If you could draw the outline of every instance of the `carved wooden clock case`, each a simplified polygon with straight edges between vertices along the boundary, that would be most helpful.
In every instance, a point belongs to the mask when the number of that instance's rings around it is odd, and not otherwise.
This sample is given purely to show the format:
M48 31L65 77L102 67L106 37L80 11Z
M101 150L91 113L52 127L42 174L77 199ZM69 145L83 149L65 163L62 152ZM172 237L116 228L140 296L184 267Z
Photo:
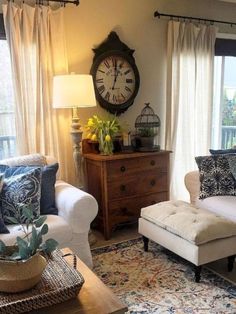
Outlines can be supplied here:
M130 107L133 103L139 89L140 81L139 73L133 56L134 50L130 48L120 40L118 36L115 32L111 32L106 40L93 50L95 54L90 72L92 74L94 83L96 97L100 105L108 111L113 114L119 115Z

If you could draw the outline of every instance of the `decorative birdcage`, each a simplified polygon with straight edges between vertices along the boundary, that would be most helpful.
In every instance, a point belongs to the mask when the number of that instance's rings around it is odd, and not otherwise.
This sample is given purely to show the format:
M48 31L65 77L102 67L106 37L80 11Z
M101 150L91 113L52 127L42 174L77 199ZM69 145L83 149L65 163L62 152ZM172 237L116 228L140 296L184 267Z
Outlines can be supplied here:
M161 121L160 123L160 118L155 114L149 103L145 103L145 106L140 115L137 117L135 122L136 134L137 135L141 137L154 137L159 134L160 127Z

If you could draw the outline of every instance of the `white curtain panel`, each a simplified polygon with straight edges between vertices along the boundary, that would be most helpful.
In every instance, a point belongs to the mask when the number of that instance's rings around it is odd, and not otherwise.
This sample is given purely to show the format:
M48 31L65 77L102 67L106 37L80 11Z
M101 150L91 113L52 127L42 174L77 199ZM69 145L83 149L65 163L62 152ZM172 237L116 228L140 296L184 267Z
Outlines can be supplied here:
M60 174L61 178L73 184L75 182L73 165L72 145L70 137L70 120L71 114L70 110L63 109L57 110L52 108L52 86L53 76L57 74L64 74L68 73L68 65L65 38L64 16L64 8L53 10L48 6L37 5L33 7L23 3L20 6L10 1L3 5L3 10L7 39L10 49L13 77L16 106L16 133L18 150L19 154L27 154L39 152L46 155L51 155L56 157L60 164Z
M197 26L192 23L188 23L173 21L169 21L168 26L167 68L167 95L166 118L166 149L172 150L171 167L170 193L171 199L176 199L189 200L189 196L184 185L184 177L187 172L196 169L196 165L194 157L198 155L205 155L209 153L211 129L212 96L213 86L213 76L214 46L216 34L216 28L212 26L201 25Z

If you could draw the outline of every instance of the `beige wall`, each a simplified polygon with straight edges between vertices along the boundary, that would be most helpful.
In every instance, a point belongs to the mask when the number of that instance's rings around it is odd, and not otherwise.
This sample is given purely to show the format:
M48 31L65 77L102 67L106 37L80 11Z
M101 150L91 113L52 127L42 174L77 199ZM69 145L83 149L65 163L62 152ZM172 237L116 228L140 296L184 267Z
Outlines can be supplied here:
M79 73L89 73L92 62L93 56L92 48L101 43L108 35L110 31L114 30L127 45L135 50L135 58L140 74L140 87L139 92L133 104L120 118L122 123L127 122L131 131L134 127L134 123L137 116L141 111L145 102L150 102L156 114L160 116L162 124L161 130L162 138L162 147L164 142L165 99L166 61L166 43L167 19L158 19L153 17L154 11L158 10L163 13L186 15L230 21L236 21L236 4L223 2L216 0L80 0L80 5L77 7L73 5L67 5L65 9L65 23L69 62L69 71ZM95 113L102 115L107 113L98 105L96 109L81 109L80 112L82 124L86 123L88 117ZM236 33L236 26L232 27L228 27L220 26L220 31Z
M101 43L112 30L116 31L122 41L135 50L135 58L140 74L140 87L139 92L132 106L123 114L120 117L121 122L128 122L130 129L134 129L134 123L137 116L141 111L145 102L150 102L155 112L160 116L162 123L161 134L162 132L162 145L164 136L165 104L166 56L166 43L167 19L154 19L153 14L157 8L160 12L173 14L186 15L232 21L236 21L236 5L214 0L100 0L81 0L78 7L71 5L66 5L66 18L65 22L67 43L68 47L69 67L70 72L83 73L89 73L92 62L93 55L92 48ZM80 109L82 125L86 122L88 117L95 113L107 114L99 105L96 109ZM223 29L221 25L221 30L225 32L236 32L236 26L231 28L230 26Z

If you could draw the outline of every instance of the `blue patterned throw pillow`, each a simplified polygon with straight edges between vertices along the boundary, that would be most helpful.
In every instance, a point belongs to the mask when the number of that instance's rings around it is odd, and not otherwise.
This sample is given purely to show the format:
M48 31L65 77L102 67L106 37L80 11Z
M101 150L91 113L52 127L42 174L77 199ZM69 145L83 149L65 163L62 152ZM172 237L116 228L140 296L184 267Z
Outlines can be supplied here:
M0 173L0 194L2 189L4 177L4 173Z
M1 205L0 207L0 234L7 233L9 233L9 231L5 225L5 223L4 223L1 211ZM0 195L1 193L1 192L3 184L4 177L4 173L0 173Z
M236 149L232 148L233 149L219 149L217 150L209 149L210 154L214 155L221 154L236 154Z
M58 209L56 208L55 199L55 190L56 174L58 170L60 164L56 163L55 164L44 166L42 169L42 180L41 189L40 210L40 214L42 215L46 215L50 214L53 215L57 215L58 213Z
M227 159L229 164L230 170L235 179L236 179L236 159L234 155L230 154L229 155L225 155L225 156Z
M40 213L41 215L45 215L49 214L56 215L58 214L58 209L56 208L55 201L55 190L56 174L58 170L60 164L57 163L49 165L43 166L37 166L41 168L42 172L41 188L40 209ZM5 177L11 177L12 175L21 174L26 172L36 167L34 166L16 166L14 167L9 167L5 173Z
M236 196L236 180L231 170L228 159L226 155L213 155L211 156L200 156L195 158L199 169L200 179L200 192L199 199L204 199L211 196L226 195ZM234 160L234 164L236 161L236 155L230 155Z
M2 215L0 215L0 234L5 234L9 233L9 231L6 226L2 217Z
M25 173L18 173L18 169L14 172L12 172L14 168L19 168L17 167L6 168L5 175L2 190L0 198L1 204L1 209L3 217L5 223L9 223L6 217L14 217L16 212L19 211L19 208L24 205L31 205L35 217L38 217L40 213L40 207L41 177L42 173L41 168L37 167L25 167ZM9 177L9 171L12 174Z
M6 169L10 167L6 165L1 165L0 163L0 173L5 173Z

